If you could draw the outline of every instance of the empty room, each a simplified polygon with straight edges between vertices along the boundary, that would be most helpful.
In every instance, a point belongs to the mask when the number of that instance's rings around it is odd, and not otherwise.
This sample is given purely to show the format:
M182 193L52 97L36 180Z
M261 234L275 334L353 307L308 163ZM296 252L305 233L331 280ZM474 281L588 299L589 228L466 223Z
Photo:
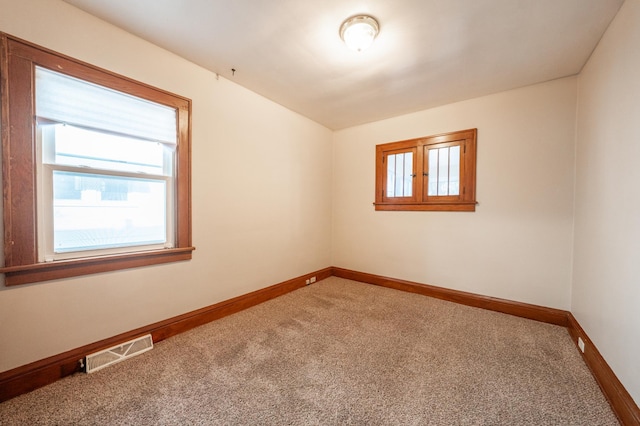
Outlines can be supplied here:
M3 246L0 267L0 424L394 424L640 425L640 184L640 0L400 0L396 2L335 0L321 2L237 0L0 0L0 112Z

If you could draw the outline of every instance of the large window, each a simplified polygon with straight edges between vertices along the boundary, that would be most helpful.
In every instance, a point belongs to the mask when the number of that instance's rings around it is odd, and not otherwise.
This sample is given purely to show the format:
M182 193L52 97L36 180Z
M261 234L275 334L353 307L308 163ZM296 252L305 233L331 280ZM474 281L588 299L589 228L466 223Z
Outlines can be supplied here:
M5 250L5 272L7 285L17 284L187 259L191 259L190 190L190 101L12 38L2 34L2 113Z
M392 143L383 144L376 147L376 210L430 210L475 211L475 195L476 129L475 129Z

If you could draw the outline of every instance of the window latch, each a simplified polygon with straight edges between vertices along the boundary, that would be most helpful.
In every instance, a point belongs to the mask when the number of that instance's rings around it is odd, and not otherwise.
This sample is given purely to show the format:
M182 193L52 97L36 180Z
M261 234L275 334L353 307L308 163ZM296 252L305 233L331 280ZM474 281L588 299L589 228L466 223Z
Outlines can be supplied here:
M429 174L425 172L423 172L423 176L427 177Z

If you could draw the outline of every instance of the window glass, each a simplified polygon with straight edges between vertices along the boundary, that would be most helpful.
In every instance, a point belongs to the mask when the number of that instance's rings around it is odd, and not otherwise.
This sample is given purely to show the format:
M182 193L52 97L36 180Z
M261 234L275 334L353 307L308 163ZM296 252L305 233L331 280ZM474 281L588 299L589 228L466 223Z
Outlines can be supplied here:
M428 165L429 169L428 180L428 196L455 196L459 195L460 168L460 145L455 146L428 149Z
M166 182L159 180L152 180L61 171L53 171L53 252L59 253L153 244L163 244L167 241L166 228Z
M428 196L434 196L438 194L438 160L437 149L429 149L428 152Z
M387 197L411 197L413 194L413 152L404 152L406 153L393 154L387 156Z
M62 124L50 125L45 124L40 126L43 132L43 141L44 163L71 166L97 168L97 169L171 176L173 171L172 164L173 155L175 150L173 145L165 144L88 130Z
M460 145L448 148L450 152L449 175L449 187L448 191L449 195L459 195L460 169Z

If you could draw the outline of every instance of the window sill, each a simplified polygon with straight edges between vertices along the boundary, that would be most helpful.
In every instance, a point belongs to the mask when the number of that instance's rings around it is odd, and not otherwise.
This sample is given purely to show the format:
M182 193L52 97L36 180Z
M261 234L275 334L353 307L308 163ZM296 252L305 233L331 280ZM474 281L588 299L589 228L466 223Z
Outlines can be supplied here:
M454 211L475 212L477 201L470 201L468 202L435 203L373 203L376 211Z
M110 271L179 261L190 260L195 247L178 248L158 250L114 255L57 261L25 265L11 266L0 268L0 273L5 274L5 285L10 286L71 277Z

